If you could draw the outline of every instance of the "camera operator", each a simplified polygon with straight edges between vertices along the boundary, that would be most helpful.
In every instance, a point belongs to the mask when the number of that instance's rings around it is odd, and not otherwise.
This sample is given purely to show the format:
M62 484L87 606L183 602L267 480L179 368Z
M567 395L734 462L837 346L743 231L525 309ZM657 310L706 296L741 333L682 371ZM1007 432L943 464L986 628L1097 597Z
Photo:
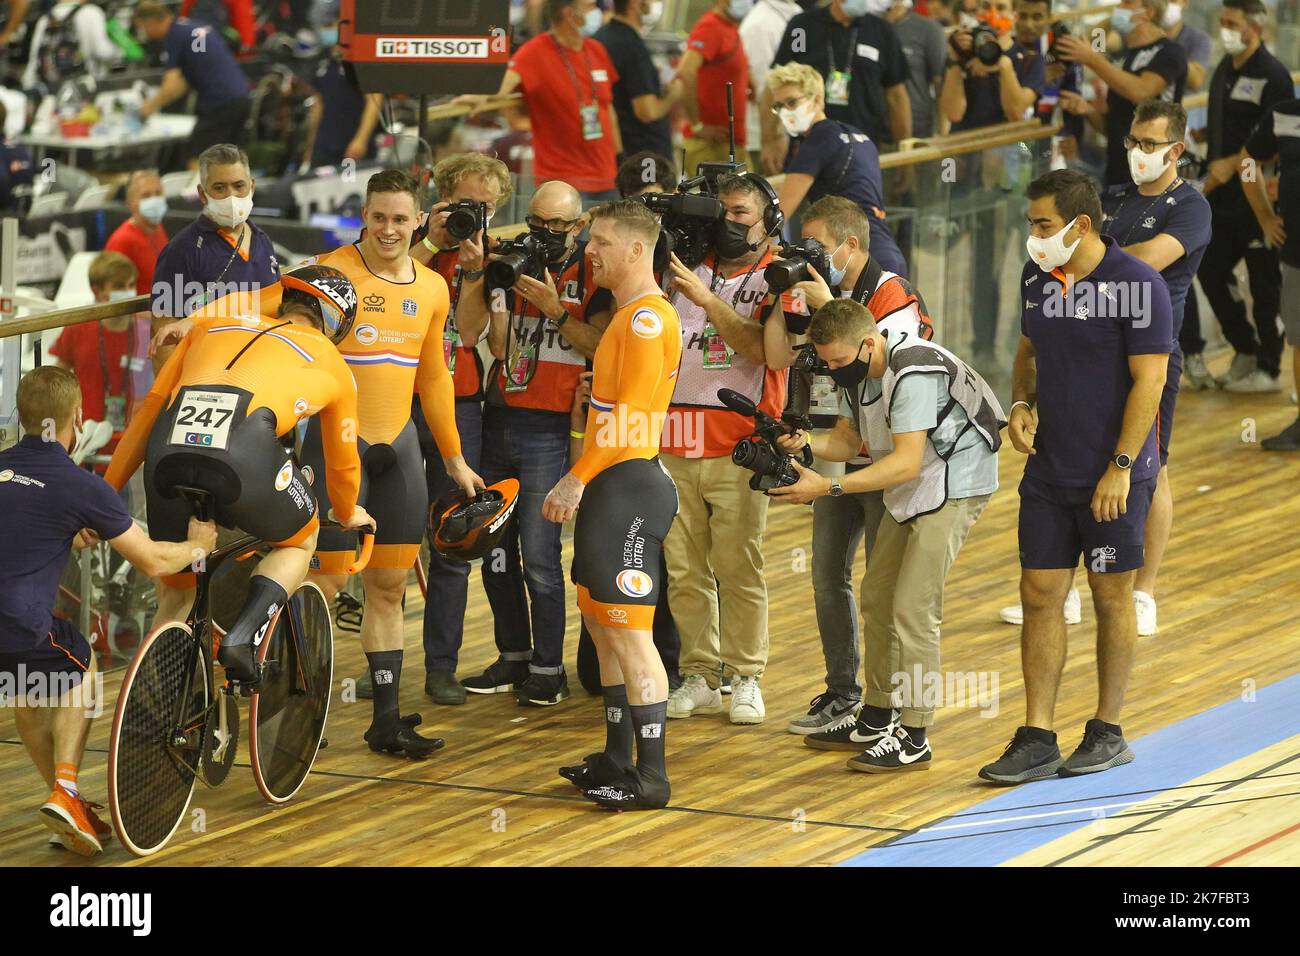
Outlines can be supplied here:
M863 692L859 680L858 623L852 576L859 544L864 542L869 564L884 505L881 491L820 498L813 505L813 583L816 614L827 670L825 692L813 700L807 714L790 722L789 732L809 736L809 745L818 748L852 732ZM802 219L802 238L815 240L827 253L826 265L834 290L811 265L812 278L792 286L790 299L807 315L839 297L864 304L881 329L931 339L934 327L922 301L907 280L882 268L869 253L871 235L869 219L858 206L844 198L827 196L810 206ZM777 309L765 325L768 362L778 369L794 364L796 352L790 348L785 311ZM859 454L842 466L845 473L854 473L869 464L868 458ZM816 467L829 477L838 476L839 463L817 462ZM877 455L887 454L888 448L877 448Z
M445 157L433 169L433 182L439 198L429 212L426 236L411 247L411 257L437 272L446 280L450 294L450 308L444 334L443 355L452 373L456 398L455 415L465 460L471 469L479 472L482 447L482 368L476 345L488 323L484 286L486 230L497 208L509 198L513 184L507 167L501 161L474 152ZM465 690L456 680L455 673L462 641L470 564L442 556L431 546L424 617L425 690L435 703L450 705L465 702ZM423 454L430 502L454 488L420 409L418 395L413 401L413 414ZM448 232L450 218L457 235Z
M980 24L972 29L960 28L950 36L950 58L939 103L954 133L1025 119L1045 85L1044 61L1035 48L1025 47L1013 34L1015 23L1010 0L985 0L978 15ZM1001 298L999 284L1009 231L998 226L997 194L991 190L1003 180L1002 150L990 150L959 159L953 196L979 197L970 218L971 250L970 289L973 364L982 369L997 369L996 349Z
M1110 25L1123 38L1126 48L1121 64L1114 64L1103 50L1096 50L1088 39L1071 35L1061 37L1056 44L1061 59L1089 67L1108 87L1104 108L1099 109L1078 94L1062 92L1061 103L1066 112L1083 115L1094 128L1106 136L1106 162L1104 181L1107 186L1126 184L1131 179L1124 139L1129 133L1137 104L1152 98L1181 101L1188 72L1188 59L1185 49L1167 36L1163 28L1167 0L1124 0L1112 11Z
M761 546L768 502L750 489L746 472L730 461L734 446L753 432L753 420L727 409L716 395L721 387L735 390L768 414L779 417L785 402L785 375L767 365L759 313L768 292L763 270L771 258L771 241L784 222L771 185L753 173L719 177L716 192L726 211L712 233L713 251L692 271L673 255L670 301L680 317L683 337L682 359L662 441L661 460L679 488L679 514L665 542L670 580L670 599L681 636L683 684L669 697L669 717L721 712L722 670L735 677L729 718L736 724L760 724L766 715L758 682L768 659L767 598Z
M483 418L483 473L493 482L515 477L521 487L516 519L502 543L503 554L483 563L483 582L493 613L499 658L479 676L464 681L466 689L481 694L515 689L520 706L550 706L570 696L563 660L566 619L566 591L561 555L561 524L543 519L541 502L568 469L571 412L578 384L613 309L610 292L596 287L579 238L584 226L580 193L566 182L550 181L534 191L526 219L530 252L513 243L503 243L489 265L489 347L495 360L489 376ZM500 287L497 269L514 262L519 270L511 288ZM599 327L588 323L588 315L601 314Z
M863 133L848 124L827 118L824 105L825 89L821 74L806 64L789 63L772 69L766 78L773 110L792 143L785 162L785 177L779 192L781 209L797 210L805 198L814 202L826 195L843 196L858 204L872 219L872 245L879 260L889 269L901 275L907 275L907 264L886 224L879 157L876 145Z
M935 716L933 702L922 697L918 684L939 673L940 632L945 578L964 541L998 485L997 458L1005 416L991 389L965 362L943 348L902 331L880 330L870 310L855 301L835 300L816 311L808 331L817 353L846 392L840 420L832 431L811 438L800 430L777 441L785 451L794 453L809 443L818 458L843 461L856 457L865 441L873 449L872 464L841 479L828 479L795 463L800 481L770 491L775 499L798 503L867 492L882 492L885 507L862 587L861 606L866 652L866 693L859 717L835 733L821 733L824 749L863 750L847 762L851 769L877 773L928 768L932 754L926 731Z

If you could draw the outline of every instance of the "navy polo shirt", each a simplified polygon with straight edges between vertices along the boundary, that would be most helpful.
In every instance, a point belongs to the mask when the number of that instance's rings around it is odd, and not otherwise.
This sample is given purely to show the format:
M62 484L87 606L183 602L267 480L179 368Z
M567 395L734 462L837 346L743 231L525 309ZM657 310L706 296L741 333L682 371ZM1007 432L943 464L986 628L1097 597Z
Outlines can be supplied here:
M1182 102L1187 73L1187 53L1179 44L1164 36L1150 44L1129 48L1125 53L1121 65L1125 71L1139 76L1148 71L1155 72L1165 80L1167 85L1158 98L1167 101ZM1129 134L1137 105L1111 89L1107 95L1107 132L1105 181L1107 185L1123 184L1131 179L1123 138Z
M624 156L647 150L669 158L673 156L671 131L668 115L646 124L636 116L632 101L644 95L660 96L662 92L660 78L646 43L639 32L624 22L611 19L595 33L594 38L604 46L617 72L618 80L613 87L613 102L620 126Z
M1164 232L1177 239L1185 253L1160 272L1168 287L1172 307L1173 333L1176 340L1183 321L1184 305L1192 282L1211 237L1211 211L1207 199L1191 184L1180 180L1174 188L1158 196L1143 196L1134 183L1109 187L1102 194L1104 215L1102 233L1113 238L1124 248L1147 241Z
M212 25L182 17L174 20L162 42L161 63L165 69L179 68L187 83L198 93L197 110L199 114L249 96L249 83L223 36Z
M966 110L961 120L953 124L952 132L969 130L1006 122L1000 98L1000 76L995 73L987 76L975 76L967 74L964 79L966 99ZM1032 89L1040 97L1046 85L1044 58L1035 51L1028 50L1014 39L1005 55L1011 58L1015 74L1021 86Z
M20 144L11 144L0 138L0 210L5 210L10 207L13 189L18 186L31 184L34 179L31 156L26 147Z
M250 291L279 282L280 273L278 261L270 237L250 221L246 225L253 230L249 256L246 261L218 231L218 227L206 215L200 214L196 220L172 238L159 255L154 273L152 312L156 316L186 317L202 305L204 290L210 290L214 299L233 291L229 284L236 283L241 291Z
M1263 117L1245 144L1246 151L1253 158L1263 161L1276 155L1279 159L1279 212L1287 227L1286 240L1280 251L1281 262L1300 269L1300 99L1292 99L1273 106Z
M311 163L312 167L340 165L348 146L356 134L364 111L365 97L359 87L352 66L333 57L321 62L316 72L313 83L321 101L323 112L313 145Z
M1091 274L1067 287L1057 272L1045 273L1032 261L1026 263L1021 277L1022 333L1030 339L1036 352L1038 425L1034 455L1029 456L1024 474L1056 486L1091 487L1101 478L1116 450L1129 393L1133 383L1127 360L1132 355L1169 353L1173 345L1172 313L1167 285L1154 269L1121 250L1114 238L1103 237L1107 252ZM1155 422L1131 468L1131 481L1138 482L1154 477L1160 468Z
M47 636L52 623L52 610L75 535L84 528L90 528L107 541L128 531L133 523L118 494L103 479L76 466L61 445L29 434L13 447L0 453L0 513L5 516L4 534L0 535L0 654L20 654L28 652Z

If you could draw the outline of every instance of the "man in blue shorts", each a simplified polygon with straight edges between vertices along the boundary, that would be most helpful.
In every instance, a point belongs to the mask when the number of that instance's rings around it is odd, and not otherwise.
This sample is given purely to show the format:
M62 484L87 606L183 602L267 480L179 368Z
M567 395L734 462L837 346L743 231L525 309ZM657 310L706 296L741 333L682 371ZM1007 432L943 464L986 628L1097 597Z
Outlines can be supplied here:
M1172 308L1166 283L1152 267L1123 251L1114 238L1101 236L1102 205L1091 179L1076 170L1055 170L1029 186L1030 259L1021 274L1022 334L1014 368L1009 436L1015 448L1029 457L1020 489L1019 542L1024 619L1021 644L1028 716L1000 759L979 771L984 780L1013 785L1050 776L1100 772L1134 759L1118 724L1137 639L1133 589L1135 571L1143 566L1145 525L1159 468L1158 413L1173 342ZM1097 653L1099 705L1080 746L1063 761L1053 732L1055 702L1066 655L1064 602L1082 553L1098 621Z

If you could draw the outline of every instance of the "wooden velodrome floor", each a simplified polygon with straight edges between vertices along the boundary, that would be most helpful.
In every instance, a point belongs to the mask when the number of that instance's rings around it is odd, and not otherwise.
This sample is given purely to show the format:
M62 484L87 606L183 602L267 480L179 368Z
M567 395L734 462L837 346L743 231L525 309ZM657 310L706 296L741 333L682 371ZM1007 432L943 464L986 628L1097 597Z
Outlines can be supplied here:
M1002 792L978 782L975 770L1000 752L1024 713L1016 628L998 622L997 609L1016 598L1016 483L1024 461L1007 444L1002 456L1002 487L974 530L949 579L944 631L944 670L996 674L1000 691L995 714L972 707L945 707L932 734L936 756L931 771L886 777L850 773L843 765L846 754L814 752L784 727L822 687L823 668L812 608L808 509L774 506L765 545L771 602L771 658L764 684L768 722L752 728L732 727L724 715L669 722L668 746L674 806L666 812L610 814L586 803L554 770L598 747L603 733L598 707L572 679L576 697L554 709L521 709L508 696L473 698L463 707L435 707L423 697L419 591L409 591L403 711L419 710L448 746L425 763L411 763L371 754L360 741L371 704L340 701L338 683L361 670L363 658L353 635L340 634L328 747L294 803L272 810L257 795L243 754L223 789L197 789L188 820L166 850L147 861L132 860L115 842L93 865L349 865L376 864L589 865L832 864L934 830L960 829L964 811L994 796L1012 800L1019 820L1051 783ZM1284 397L1186 393L1179 400L1172 472L1178 518L1160 585L1160 634L1141 643L1123 724L1130 740L1143 737L1300 672L1300 456L1267 454L1242 438L1253 417L1259 438L1274 433L1296 415ZM1016 859L1016 863L1242 864L1300 862L1300 737L1293 737L1165 792L1162 784L1149 793L1117 776L1145 762L1092 779L1103 796L1097 806L1124 808L1124 820L1113 820L1103 853L1079 853L1107 827L1094 823ZM0 859L14 865L82 865L81 859L49 847L35 812L45 795L5 713L0 721ZM1074 628L1057 719L1063 748L1073 747L1095 703L1093 616L1085 600L1084 623ZM473 674L494 658L486 599L474 579L460 674ZM95 723L81 780L89 797L103 799L108 716ZM1196 800L1225 789L1249 790L1250 802ZM1130 821L1161 819L1159 835L1115 840L1114 833L1152 833ZM945 862L964 862L959 842ZM118 676L106 680L111 709ZM576 640L568 648L571 673Z

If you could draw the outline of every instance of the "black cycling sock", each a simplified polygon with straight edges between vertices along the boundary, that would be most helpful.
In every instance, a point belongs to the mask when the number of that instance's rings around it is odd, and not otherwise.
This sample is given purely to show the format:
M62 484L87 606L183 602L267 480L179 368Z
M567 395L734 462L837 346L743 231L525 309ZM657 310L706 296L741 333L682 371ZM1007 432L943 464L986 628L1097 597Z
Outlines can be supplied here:
M372 680L373 692L373 716L376 723L388 715L397 715L399 708L399 684L403 658L403 651L399 649L391 651L365 652Z
M605 753L613 763L622 768L630 768L633 764L633 743L634 735L625 684L614 686L606 686L602 688L606 725L606 736Z
M665 731L667 715L667 700L658 703L641 705L629 705L627 709L630 713L637 743L637 758L636 765L638 769L653 771L666 779L665 750Z
M878 729L888 727L893 722L893 710L889 708L883 708L864 704L861 709L859 720L871 727Z
M927 731L925 727L909 727L903 724L903 729L907 732L912 746L919 747L925 743L927 735Z
M264 637L259 633L288 601L287 592L279 583L268 577L254 574L249 580L248 596L240 613L222 641L222 646L231 647L259 642Z

